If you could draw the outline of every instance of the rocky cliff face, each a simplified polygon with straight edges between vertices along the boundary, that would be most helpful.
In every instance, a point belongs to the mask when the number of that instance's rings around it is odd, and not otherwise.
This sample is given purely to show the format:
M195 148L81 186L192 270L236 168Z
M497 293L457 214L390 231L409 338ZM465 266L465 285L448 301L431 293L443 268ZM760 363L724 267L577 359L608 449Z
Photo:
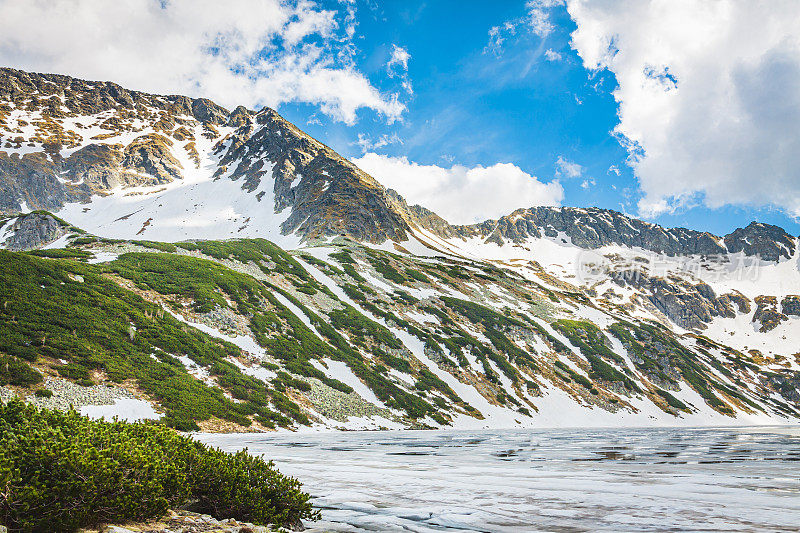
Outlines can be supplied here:
M708 283L687 280L674 276L667 278L649 276L640 272L618 271L611 273L611 279L620 286L628 286L642 292L655 308L680 327L694 331L703 331L715 317L734 318L737 312L750 313L750 301L740 293L728 293L718 296Z
M54 242L68 233L69 229L68 225L49 214L43 213L31 213L3 221L0 230L3 234L3 240L0 244L5 248L14 251L21 251L36 250Z

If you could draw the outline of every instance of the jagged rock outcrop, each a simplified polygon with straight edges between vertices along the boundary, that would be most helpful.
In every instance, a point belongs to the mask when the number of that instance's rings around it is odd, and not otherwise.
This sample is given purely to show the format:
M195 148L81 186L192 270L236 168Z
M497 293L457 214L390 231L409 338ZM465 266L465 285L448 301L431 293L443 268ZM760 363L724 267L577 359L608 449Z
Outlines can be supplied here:
M719 301L725 306L730 306L734 303L740 313L749 314L751 310L750 300L739 292L734 292L730 293L724 294L719 297Z
M20 212L23 205L30 209L57 210L67 202L74 201L86 201L90 196L89 188L69 186L61 182L57 176L61 169L60 165L54 162L43 152L20 154L9 154L0 150L0 214L15 214Z
M222 155L216 175L217 179L229 179L242 182L243 189L262 198L270 187L274 196L276 213L291 207L291 214L281 227L284 233L296 232L308 238L345 235L361 241L380 242L389 239L399 241L406 240L410 226L393 202L385 188L373 178L323 144L304 133L273 110L266 107L249 120L245 120L246 109L237 107L238 121L242 124L225 142L219 144L215 150Z
M155 134L149 134L134 139L124 150L122 165L126 168L147 175L136 185L151 185L167 183L175 179L181 179L181 173L182 167L172 154L170 148L173 144L171 140L161 135Z
M393 189L387 189L387 194L390 200L399 212L403 213L408 221L415 226L430 231L435 234L447 238L455 236L451 225L444 219L432 211L419 205L413 205L409 206L405 200L398 192Z
M796 295L788 295L782 299L781 304L781 309L783 314L788 315L800 316L800 296Z
M76 184L84 184L92 193L102 193L119 186L132 185L138 184L138 180L142 179L141 175L125 172L122 167L123 154L120 145L98 144L88 145L75 151L65 160L63 165L65 170L63 177Z
M764 333L774 329L783 321L788 320L787 316L778 310L778 299L774 296L761 295L754 298L757 307L753 317L753 322L760 332Z
M31 213L25 215L21 215L12 221L5 221L11 226L0 228L8 237L0 245L9 250L16 251L25 251L38 249L55 241L67 233L67 226L51 215L42 213Z
M730 253L744 252L748 256L758 255L764 261L777 261L782 258L791 258L795 252L795 239L778 226L755 222L751 222L746 228L740 228L725 236L724 241L727 248Z
M705 329L714 317L735 317L734 301L741 312L742 306L749 305L743 296L729 293L718 298L710 286L704 282L694 283L675 277L665 278L649 276L639 271L617 271L610 273L611 279L621 286L630 286L642 291L654 306L676 324L688 330L699 331Z
M800 403L800 372L786 372L784 373L773 373L767 377L766 381L772 389L776 390L783 398L790 402L796 403Z

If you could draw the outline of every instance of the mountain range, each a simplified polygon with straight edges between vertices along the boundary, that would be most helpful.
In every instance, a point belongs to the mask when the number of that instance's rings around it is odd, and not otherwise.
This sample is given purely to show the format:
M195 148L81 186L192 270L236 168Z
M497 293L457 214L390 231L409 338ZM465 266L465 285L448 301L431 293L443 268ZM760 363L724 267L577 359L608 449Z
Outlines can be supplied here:
M19 395L42 404L106 405L108 413L145 410L175 428L233 431L287 427L353 428L494 427L796 423L800 417L800 261L798 239L777 226L754 222L723 236L682 228L666 228L604 208L530 207L474 225L454 225L424 207L413 204L269 108L228 110L206 99L146 94L108 83L0 68L0 240L3 269L0 344L2 395Z

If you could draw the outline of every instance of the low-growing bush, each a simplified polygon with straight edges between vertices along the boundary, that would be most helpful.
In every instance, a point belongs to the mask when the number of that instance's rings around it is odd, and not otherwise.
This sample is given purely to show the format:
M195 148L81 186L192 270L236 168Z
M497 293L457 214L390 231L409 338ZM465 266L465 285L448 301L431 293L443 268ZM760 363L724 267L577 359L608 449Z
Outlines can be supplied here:
M0 406L0 513L0 520L12 532L69 532L103 523L146 520L160 516L171 506L188 505L192 510L210 514L220 519L230 518L262 524L297 526L302 519L317 519L318 515L297 480L281 475L272 464L242 452L230 454L211 448L159 425L137 423L93 421L72 411L68 413L36 409L17 400Z
M159 242L144 240L133 240L132 243L148 248L157 250L168 253L173 253L177 251L177 247L171 243Z
M40 373L32 369L29 365L15 357L0 354L0 385L15 385L24 387L39 383L43 380Z

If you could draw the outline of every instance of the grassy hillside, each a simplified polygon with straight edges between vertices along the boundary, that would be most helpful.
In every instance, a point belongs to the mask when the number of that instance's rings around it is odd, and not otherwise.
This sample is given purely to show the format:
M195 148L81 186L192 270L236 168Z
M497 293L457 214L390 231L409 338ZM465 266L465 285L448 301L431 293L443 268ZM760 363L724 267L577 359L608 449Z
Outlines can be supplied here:
M313 248L288 253L262 238L168 244L145 241L110 241L81 234L65 249L19 253L0 250L0 384L26 394L43 387L42 378L57 377L82 385L118 385L154 402L164 416L160 422L177 429L261 429L324 422L346 422L348 417L377 415L407 427L449 426L457 417L483 418L476 402L492 404L523 416L532 414L550 389L559 388L579 402L609 411L632 410L634 400L647 397L667 415L678 416L706 407L729 416L740 410L798 416L792 399L796 377L779 370L763 371L750 356L694 336L679 336L659 324L633 319L624 305L606 310L610 319L605 327L574 317L574 310L601 311L573 288L544 285L491 265L444 258L424 259L386 252L343 241L312 255ZM706 406L690 404L679 393L687 387L697 392ZM110 260L93 265L88 261L101 251Z

